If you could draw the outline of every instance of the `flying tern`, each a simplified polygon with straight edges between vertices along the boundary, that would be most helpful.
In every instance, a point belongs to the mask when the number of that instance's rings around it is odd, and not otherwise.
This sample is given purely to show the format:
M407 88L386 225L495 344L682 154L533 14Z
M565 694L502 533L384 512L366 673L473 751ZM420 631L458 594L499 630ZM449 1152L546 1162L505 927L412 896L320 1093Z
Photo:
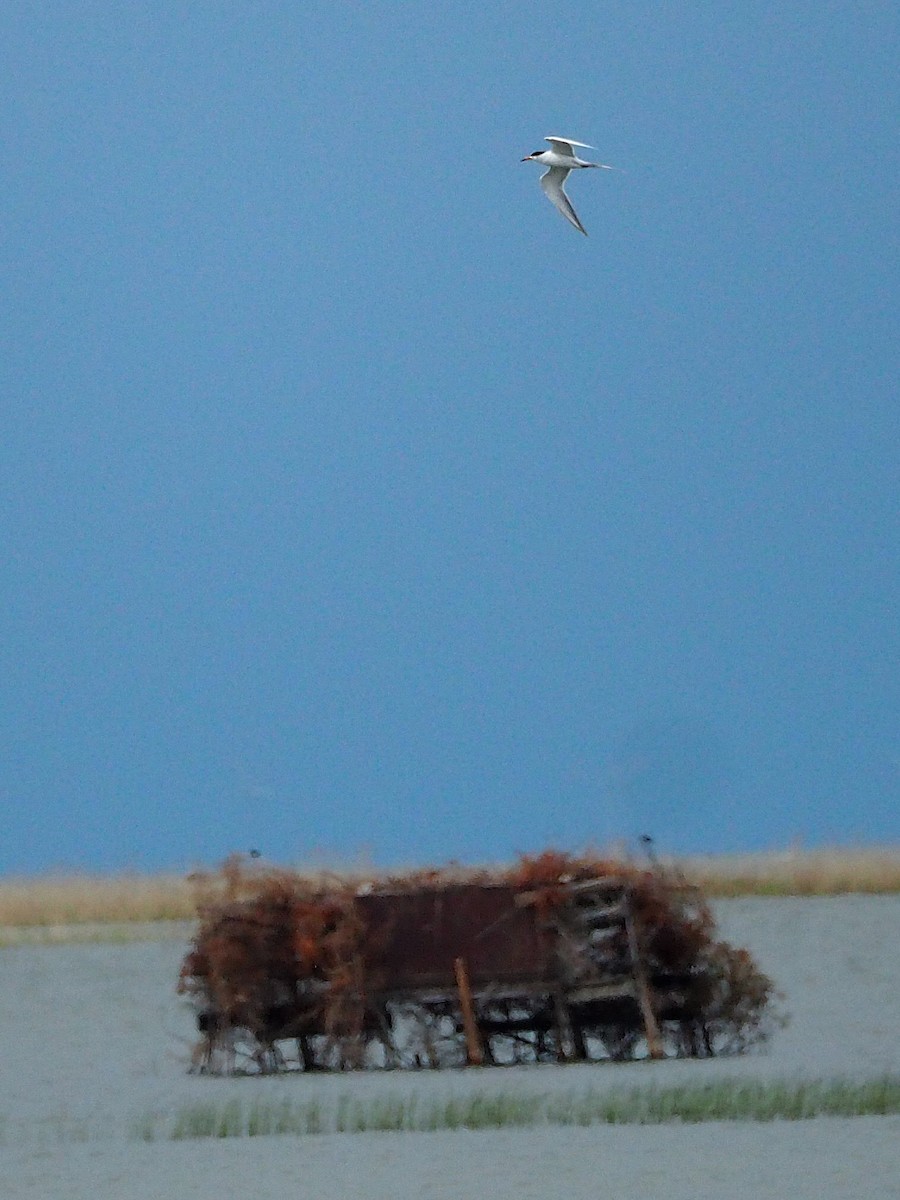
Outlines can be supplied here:
M595 168L612 170L617 169L605 164L585 161L577 157L574 147L590 149L594 147L573 140L556 136L549 136L543 139L551 144L551 149L535 151L520 161L538 161L549 168L540 178L541 187L547 196L564 217L579 231L587 235L564 189L565 182L571 171L577 168Z

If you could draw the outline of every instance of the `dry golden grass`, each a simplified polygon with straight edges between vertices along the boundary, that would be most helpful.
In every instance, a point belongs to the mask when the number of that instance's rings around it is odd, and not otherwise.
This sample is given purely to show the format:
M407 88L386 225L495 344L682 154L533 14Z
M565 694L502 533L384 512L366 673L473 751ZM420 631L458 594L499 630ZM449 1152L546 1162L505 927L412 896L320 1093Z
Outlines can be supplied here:
M826 848L815 850L794 849L778 852L728 856L713 856L682 859L676 865L690 881L700 886L706 894L716 897L730 897L748 895L833 895L853 893L900 893L900 846L861 848Z
M0 926L47 927L104 923L148 922L192 919L195 914L192 890L186 879L175 875L124 874L105 876L86 875L19 877L0 879Z
M21 939L12 935L12 929L33 931L27 940L72 940L78 926L93 941L87 927L109 925L131 925L192 920L196 916L194 890L188 878L174 875L133 874L104 876L43 876L0 879L0 927L4 927L6 944ZM735 856L714 856L665 861L714 898L747 895L832 895L848 893L900 893L900 847L834 848L810 851L794 850ZM68 928L74 930L70 937L62 931ZM357 868L345 873L356 877Z

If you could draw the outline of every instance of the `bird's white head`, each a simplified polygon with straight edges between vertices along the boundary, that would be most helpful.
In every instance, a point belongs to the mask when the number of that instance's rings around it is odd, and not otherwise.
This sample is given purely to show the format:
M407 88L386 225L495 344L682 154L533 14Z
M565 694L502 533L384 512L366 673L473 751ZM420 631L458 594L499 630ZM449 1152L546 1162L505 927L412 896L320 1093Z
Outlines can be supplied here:
M540 161L543 156L548 151L538 150L521 159L520 162L531 161Z

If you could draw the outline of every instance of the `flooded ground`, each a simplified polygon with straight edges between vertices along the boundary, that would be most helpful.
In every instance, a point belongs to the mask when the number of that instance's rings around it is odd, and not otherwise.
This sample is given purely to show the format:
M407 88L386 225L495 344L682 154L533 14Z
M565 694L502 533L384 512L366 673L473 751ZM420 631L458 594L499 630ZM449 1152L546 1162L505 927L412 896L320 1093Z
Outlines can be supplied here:
M191 1012L173 994L184 943L178 940L112 945L21 947L0 950L0 1026L3 1036L0 1112L0 1196L39 1200L193 1196L202 1200L293 1195L314 1198L552 1197L732 1198L900 1196L900 1118L823 1119L794 1123L643 1127L546 1128L502 1131L340 1135L142 1143L134 1132L149 1115L163 1116L192 1101L286 1096L334 1105L343 1094L374 1097L396 1092L439 1096L491 1089L537 1091L619 1088L723 1078L867 1077L900 1070L900 896L836 897L720 901L715 907L723 937L749 948L784 993L791 1022L765 1050L736 1060L528 1067L483 1071L228 1079L193 1078L185 1073L193 1034Z

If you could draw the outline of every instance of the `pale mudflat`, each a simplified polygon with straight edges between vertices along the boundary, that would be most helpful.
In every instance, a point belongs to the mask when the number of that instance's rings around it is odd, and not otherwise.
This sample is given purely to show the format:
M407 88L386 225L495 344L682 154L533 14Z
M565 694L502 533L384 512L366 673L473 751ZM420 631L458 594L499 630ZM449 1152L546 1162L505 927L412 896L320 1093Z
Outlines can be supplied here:
M262 1138L188 1143L77 1145L55 1154L5 1153L1 1181L7 1200L47 1200L62 1196L76 1200L287 1200L566 1200L890 1200L897 1197L900 1118L863 1117L774 1124L623 1127L529 1131L333 1135L300 1138Z
M474 1088L539 1091L618 1088L723 1078L813 1078L839 1074L865 1078L900 1070L900 896L854 896L843 898L741 899L716 904L723 937L751 949L782 990L792 1019L766 1052L731 1060L517 1068L490 1071L228 1079L197 1078L186 1075L192 1018L173 993L183 942L19 948L0 950L0 1022L4 1044L0 1109L0 1197L87 1200L188 1196L212 1200L295 1196L313 1199L512 1197L640 1197L644 1200L713 1198L900 1197L900 1117L821 1119L803 1122L534 1129L467 1132L356 1134L143 1143L135 1133L150 1114L165 1115L190 1102L286 1096L334 1105L340 1095L372 1096L416 1090L420 1095L462 1094Z

